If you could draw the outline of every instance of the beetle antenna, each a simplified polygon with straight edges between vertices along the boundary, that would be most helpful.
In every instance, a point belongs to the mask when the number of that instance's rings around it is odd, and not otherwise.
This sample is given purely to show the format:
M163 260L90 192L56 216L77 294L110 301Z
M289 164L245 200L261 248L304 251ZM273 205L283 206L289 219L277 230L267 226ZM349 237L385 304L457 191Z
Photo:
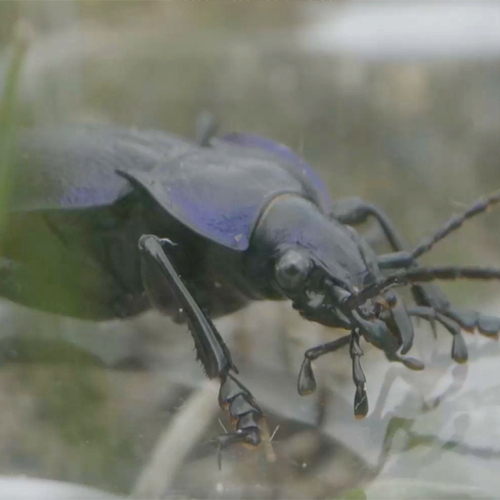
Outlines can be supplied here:
M376 296L390 288L408 285L408 284L428 282L436 280L453 280L460 279L483 280L500 280L500 268L473 266L438 266L436 267L421 267L398 271L362 289L358 294L352 295L345 301L347 306L351 308L361 304L367 300Z
M483 196L477 200L465 210L462 214L453 216L445 223L431 236L422 241L410 254L410 259L415 260L428 251L437 243L454 231L460 228L465 221L488 210L491 206L500 202L500 191L496 191L488 196Z

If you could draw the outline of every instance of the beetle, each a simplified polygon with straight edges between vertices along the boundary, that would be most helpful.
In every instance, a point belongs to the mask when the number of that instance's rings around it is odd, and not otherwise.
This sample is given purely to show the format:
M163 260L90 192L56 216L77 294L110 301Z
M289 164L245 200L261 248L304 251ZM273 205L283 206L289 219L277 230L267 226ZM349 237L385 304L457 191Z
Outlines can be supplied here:
M154 307L166 315L189 325L198 358L208 378L220 378L219 402L235 423L235 431L224 434L215 441L222 447L233 443L260 444L263 412L249 390L237 379L237 366L211 319L237 311L255 300L289 300L305 319L350 331L349 335L306 351L298 379L298 392L304 396L316 389L311 361L349 344L355 386L354 415L363 418L369 411L361 362L361 338L381 349L389 360L399 362L416 371L425 368L421 362L407 355L413 343L412 315L439 322L453 335L452 356L459 363L467 360L467 349L461 334L462 328L493 336L500 332L500 319L476 312L456 310L435 284L418 282L461 277L499 279L496 270L471 268L418 268L417 258L465 221L500 200L497 195L478 201L473 208L450 222L412 252L382 209L355 197L334 202L313 168L288 148L268 139L248 134L234 133L217 138L214 123L202 118L194 141L163 132L114 126L76 124L63 127L21 130L16 136L12 184L0 247L0 296L29 307L60 315L95 321L134 317ZM375 217L394 252L379 256L353 227L370 217ZM407 308L393 287L410 284L417 307ZM386 277L391 269L400 270Z

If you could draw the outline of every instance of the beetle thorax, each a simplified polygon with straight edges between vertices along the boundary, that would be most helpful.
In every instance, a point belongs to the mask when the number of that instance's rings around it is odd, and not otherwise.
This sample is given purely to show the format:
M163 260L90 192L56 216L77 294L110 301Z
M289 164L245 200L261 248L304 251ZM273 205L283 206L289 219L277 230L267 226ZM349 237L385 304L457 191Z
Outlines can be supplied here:
M282 257L283 253L293 250L307 255L322 267L329 269L332 275L355 286L362 286L368 278L369 272L363 255L351 229L326 216L311 202L297 196L289 195L276 198L267 208L263 214L256 229L253 240L254 245L265 249L266 254L273 256L275 262Z

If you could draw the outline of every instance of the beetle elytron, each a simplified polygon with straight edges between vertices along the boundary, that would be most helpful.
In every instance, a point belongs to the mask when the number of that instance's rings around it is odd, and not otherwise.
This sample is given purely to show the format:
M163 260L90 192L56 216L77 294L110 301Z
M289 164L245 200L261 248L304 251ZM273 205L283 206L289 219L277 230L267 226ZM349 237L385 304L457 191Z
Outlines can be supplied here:
M260 420L264 415L250 392L234 376L237 372L229 351L210 319L236 311L252 300L289 300L305 319L348 330L348 336L306 351L298 382L299 393L307 394L316 388L310 361L349 344L355 387L354 416L364 417L368 408L359 342L361 337L383 350L387 358L419 371L424 364L406 355L413 344L412 315L441 323L453 336L452 357L461 363L467 359L467 350L460 329L477 330L487 335L499 334L500 319L473 312L456 311L434 284L413 284L438 278L500 278L496 270L472 268L419 268L416 259L468 218L500 200L498 195L480 201L462 216L454 219L412 253L381 209L355 198L333 202L313 169L289 149L270 140L246 134L231 134L218 139L212 126L200 125L196 142L161 132L92 125L75 125L52 129L26 130L19 132L13 169L14 177L5 230L1 240L0 296L30 307L61 315L98 321L136 316L153 306L173 318L181 317L188 323L199 359L208 377L221 379L219 402L236 423L236 431L219 437L219 446L240 442L255 445L261 441ZM395 253L379 256L351 226L364 222L370 215L376 218ZM406 308L393 286L411 283L416 307ZM385 279L383 270L400 269Z

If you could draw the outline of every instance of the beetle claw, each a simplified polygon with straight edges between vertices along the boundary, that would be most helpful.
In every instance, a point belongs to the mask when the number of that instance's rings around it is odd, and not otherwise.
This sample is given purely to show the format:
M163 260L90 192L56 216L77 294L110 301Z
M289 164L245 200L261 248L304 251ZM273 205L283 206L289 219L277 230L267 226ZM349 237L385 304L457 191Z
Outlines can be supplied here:
M235 432L222 434L216 438L212 439L209 443L217 447L217 460L219 471L222 467L222 450L233 444L243 444L255 447L259 445L261 441L260 433L258 429L253 429L251 430L239 430Z

